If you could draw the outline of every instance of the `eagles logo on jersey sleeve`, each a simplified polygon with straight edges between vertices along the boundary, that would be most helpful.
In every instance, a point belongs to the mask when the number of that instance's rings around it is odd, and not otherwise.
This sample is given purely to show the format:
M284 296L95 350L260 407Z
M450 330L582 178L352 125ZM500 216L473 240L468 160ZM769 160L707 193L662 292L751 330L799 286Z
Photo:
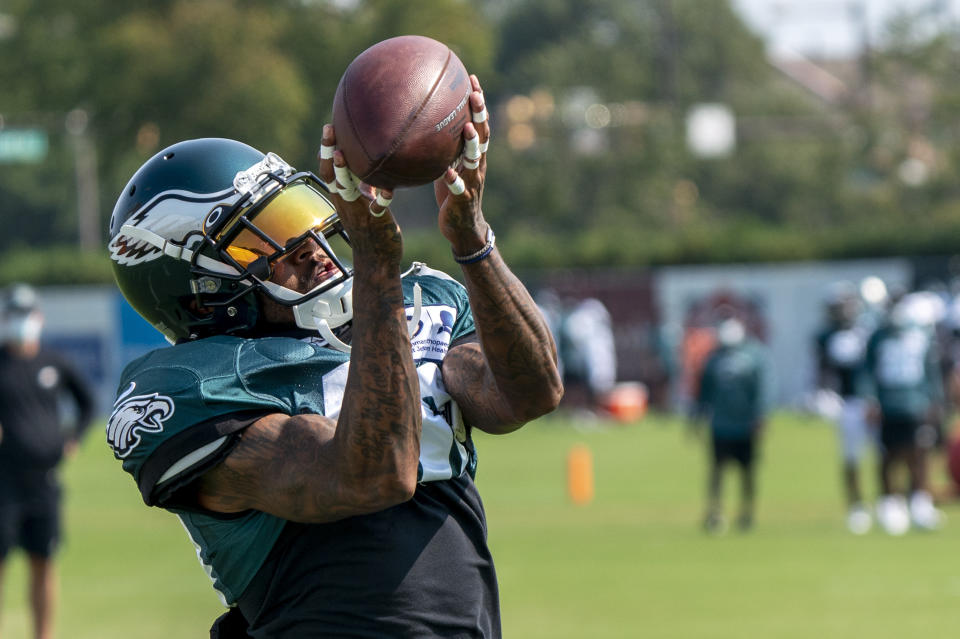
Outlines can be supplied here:
M107 439L118 459L125 459L141 442L141 433L162 433L163 423L174 413L174 403L170 397L156 393L133 394L136 388L136 382L130 382L129 387L121 393L116 402L108 423L107 432Z
M225 456L235 442L235 434L266 413L290 410L280 399L249 394L238 380L235 365L246 341L238 338L211 338L169 349L160 349L130 364L124 372L117 398L106 427L106 439L123 468L134 477L147 505L165 505L165 498Z

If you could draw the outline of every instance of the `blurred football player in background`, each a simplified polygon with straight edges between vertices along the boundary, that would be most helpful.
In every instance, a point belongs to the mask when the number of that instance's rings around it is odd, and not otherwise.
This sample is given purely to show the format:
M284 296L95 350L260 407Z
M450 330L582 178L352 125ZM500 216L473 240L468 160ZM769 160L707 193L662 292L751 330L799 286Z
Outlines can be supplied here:
M20 546L28 555L30 580L29 595L35 638L50 639L53 635L54 610L58 588L53 559L61 540L61 487L57 471L63 457L72 453L79 439L89 426L94 413L94 400L88 384L62 357L40 346L43 321L35 292L29 285L17 284L3 290L0 326L3 347L0 351L0 587L2 583L4 561L12 549ZM65 401L72 402L73 423L67 423L63 409Z
M943 385L934 327L936 319L928 298L908 294L900 299L891 310L888 321L873 334L867 345L866 364L875 398L874 413L880 424L881 457L879 470L882 495L877 502L876 512L878 521L885 531L894 535L904 534L912 524L919 529L937 529L942 524L942 514L935 506L928 487L927 454L935 442L936 425L942 420L943 402ZM905 465L909 475L909 501L894 484L895 468Z
M747 530L753 525L756 489L755 482L755 462L766 415L770 405L771 373L766 354L758 341L747 335L745 326L738 318L730 317L721 321L716 328L717 347L710 354L700 377L694 427L703 419L709 420L711 440L706 513L703 526L708 533L721 533L726 527L721 504L723 471L728 462L735 462L741 469L741 500L738 523L741 530Z
M569 301L564 310L560 325L560 342L558 346L561 360L565 392L565 402L591 413L602 408L603 400L613 389L617 378L616 352L611 317L605 305L595 297Z
M388 207L391 193L367 191L347 169L331 126L323 128L319 178L234 140L204 139L180 142L154 156L135 173L116 204L110 226L110 251L118 284L132 306L176 344L133 361L125 370L106 434L116 456L136 480L145 502L175 512L190 533L224 603L231 607L210 630L217 637L422 636L501 637L497 580L487 544L485 514L473 480L477 461L471 432L508 433L557 407L562 393L555 346L542 314L499 254L480 206L490 128L478 82L472 77L472 123L465 124L463 161L435 183L440 228L461 267L465 285L420 263L401 274L402 235Z
M872 517L863 497L859 477L859 468L866 454L875 448L875 434L868 421L866 396L869 382L865 366L866 346L871 330L857 320L861 311L860 296L853 282L841 281L830 286L825 306L825 325L816 338L818 389L836 396L836 414L830 416L836 421L842 457L842 473L847 511L847 527L853 534L864 534L872 527Z

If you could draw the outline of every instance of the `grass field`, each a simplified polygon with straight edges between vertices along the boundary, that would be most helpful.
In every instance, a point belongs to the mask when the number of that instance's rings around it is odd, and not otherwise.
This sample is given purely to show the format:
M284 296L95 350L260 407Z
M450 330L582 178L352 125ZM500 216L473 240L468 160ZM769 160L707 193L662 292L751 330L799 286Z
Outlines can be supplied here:
M774 418L763 448L757 526L750 532L708 538L700 530L704 477L704 451L676 419L652 416L634 425L583 429L560 417L542 420L508 437L479 436L480 465L477 481L487 509L492 547L500 578L504 633L507 638L589 638L650 637L660 639L744 638L821 639L860 637L953 636L960 614L960 504L944 505L950 520L943 531L890 538L877 530L858 538L845 532L836 466L836 445L831 428L787 413ZM172 515L142 506L134 484L113 460L99 432L94 432L65 470L68 539L60 560L62 593L57 637L71 639L204 637L220 607L183 528ZM28 637L24 560L17 554L9 562L0 632L4 639ZM566 498L566 456L575 444L585 444L593 454L596 496L589 505L575 506ZM733 509L736 486L731 473L724 490ZM873 467L864 484L873 490ZM940 470L933 479L944 484Z

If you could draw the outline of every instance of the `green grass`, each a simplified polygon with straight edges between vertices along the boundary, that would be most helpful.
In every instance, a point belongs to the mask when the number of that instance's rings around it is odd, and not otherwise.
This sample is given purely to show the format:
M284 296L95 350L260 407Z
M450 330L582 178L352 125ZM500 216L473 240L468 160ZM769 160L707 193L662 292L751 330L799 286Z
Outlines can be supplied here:
M583 430L561 417L545 419L507 437L479 436L479 486L487 508L490 542L498 567L506 638L598 638L602 637L823 639L856 637L953 636L960 599L960 564L955 560L960 539L960 504L945 504L950 522L941 532L891 538L875 531L859 539L844 529L833 431L822 423L784 414L773 420L761 455L757 525L751 533L709 537L701 533L705 457L702 443L687 436L679 420L652 416L636 424ZM201 637L221 609L183 528L172 515L143 506L132 480L124 475L96 431L64 471L67 494L67 541L60 559L62 598L57 633L64 639ZM12 638L28 636L29 618L25 601L25 561L17 554L8 563L0 635ZM571 505L566 492L566 459L572 445L585 444L593 455L596 498L586 506ZM724 486L730 512L736 507L736 477L731 473ZM872 493L874 485L872 464L863 479ZM939 468L933 479L945 484Z

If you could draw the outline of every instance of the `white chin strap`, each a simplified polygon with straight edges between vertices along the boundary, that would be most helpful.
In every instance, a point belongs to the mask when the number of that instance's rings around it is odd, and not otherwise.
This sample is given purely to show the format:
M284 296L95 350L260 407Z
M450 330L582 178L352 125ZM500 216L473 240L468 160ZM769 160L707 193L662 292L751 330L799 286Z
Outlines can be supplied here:
M314 326L310 327L303 326L300 322L298 309L302 306L310 306L309 303L301 305L294 306L294 314L297 318L297 325L303 328L316 328L321 337L331 346L342 353L350 353L350 345L345 343L333 333L333 329L346 322L339 322L331 327L329 321L315 312L312 315ZM423 292L418 284L413 284L413 316L407 320L407 336L412 338L420 322L420 316L423 311ZM313 305L314 310L315 308L322 305Z
M316 326L314 327L329 345L336 350L346 353L351 353L351 346L343 342L334 334L327 321L321 318L315 317L314 319Z
M341 352L350 353L352 348L336 336L333 330L349 322L353 318L352 297L353 277L306 302L291 307L297 325L302 328L316 330L331 347ZM419 284L415 284L413 290L414 304L412 317L407 322L408 335L412 336L416 331L422 312L422 291ZM264 282L264 284L274 296L280 299L292 300L298 298L301 294L271 282Z
M335 349L346 353L350 352L350 347L335 336L332 330L350 321L353 315L352 302L352 291L353 279L352 277L313 298L290 307L297 327L317 331ZM303 294L266 280L263 284L273 296L279 299L292 301L300 298Z
M413 289L414 304L412 317L407 321L408 336L412 338L418 327L422 311L422 291L419 283L415 283Z

